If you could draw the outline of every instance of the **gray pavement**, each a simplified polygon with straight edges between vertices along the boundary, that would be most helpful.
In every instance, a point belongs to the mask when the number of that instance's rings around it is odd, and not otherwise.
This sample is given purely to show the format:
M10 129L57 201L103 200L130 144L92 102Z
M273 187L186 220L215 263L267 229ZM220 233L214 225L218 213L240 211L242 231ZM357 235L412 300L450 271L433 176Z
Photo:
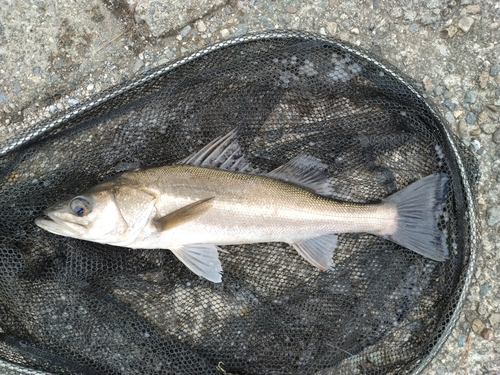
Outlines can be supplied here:
M493 0L375 0L353 1L329 0L320 1L208 0L135 1L129 0L65 0L28 1L0 0L0 142L21 129L85 100L150 68L167 62L215 42L237 35L272 29L294 29L315 32L340 38L382 57L419 82L458 136L471 146L479 159L482 176L480 187L479 207L483 231L475 273L461 318L447 342L423 374L500 374L500 194L500 2Z

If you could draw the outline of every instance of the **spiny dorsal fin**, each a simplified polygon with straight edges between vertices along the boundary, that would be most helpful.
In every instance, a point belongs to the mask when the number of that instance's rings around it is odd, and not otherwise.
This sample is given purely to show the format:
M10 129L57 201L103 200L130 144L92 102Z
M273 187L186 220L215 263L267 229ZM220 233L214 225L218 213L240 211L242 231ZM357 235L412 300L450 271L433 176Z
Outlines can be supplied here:
M214 197L210 197L202 200L197 201L187 205L164 216L160 218L155 220L155 226L158 231L164 231L187 222L193 220L202 215L206 213L212 206L212 201Z
M267 176L294 183L312 190L318 194L327 196L331 194L332 190L329 184L328 178L326 173L327 165L323 164L319 159L309 155L299 155L267 174Z
M237 140L237 130L234 129L224 136L216 138L200 150L180 162L179 164L185 164L202 167L207 167L242 172L248 172L252 170L252 167L248 161L243 155L239 144Z

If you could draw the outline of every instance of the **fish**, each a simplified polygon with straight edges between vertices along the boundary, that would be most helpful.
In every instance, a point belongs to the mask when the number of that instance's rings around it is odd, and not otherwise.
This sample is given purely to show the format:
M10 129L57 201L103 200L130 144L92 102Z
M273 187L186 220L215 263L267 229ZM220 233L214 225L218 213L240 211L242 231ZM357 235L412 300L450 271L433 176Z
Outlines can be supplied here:
M224 136L217 137L194 154L175 164L125 171L69 199L62 200L44 211L44 215L35 220L36 225L54 234L111 245L136 249L168 249L195 274L216 283L221 282L223 272L219 256L222 250L219 246L257 243L284 242L292 246L311 265L326 271L333 268L333 254L337 246L339 233L367 233L388 240L434 261L443 262L449 257L445 234L440 230L438 222L447 193L448 177L443 173L433 173L376 202L367 204L339 201L329 197L332 193L327 172L327 165L317 158L307 154L298 155L272 171L265 173L258 172L243 153L237 139L237 131L233 129Z

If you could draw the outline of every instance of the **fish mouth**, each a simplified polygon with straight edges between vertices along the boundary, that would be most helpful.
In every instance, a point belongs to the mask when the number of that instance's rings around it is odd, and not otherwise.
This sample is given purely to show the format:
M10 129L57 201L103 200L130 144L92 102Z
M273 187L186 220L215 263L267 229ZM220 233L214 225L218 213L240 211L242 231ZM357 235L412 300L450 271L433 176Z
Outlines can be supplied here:
M44 212L44 216L35 219L35 224L41 228L55 234L60 235L77 238L81 238L81 234L86 228L86 226L77 223L69 222L63 220L59 218L53 213Z

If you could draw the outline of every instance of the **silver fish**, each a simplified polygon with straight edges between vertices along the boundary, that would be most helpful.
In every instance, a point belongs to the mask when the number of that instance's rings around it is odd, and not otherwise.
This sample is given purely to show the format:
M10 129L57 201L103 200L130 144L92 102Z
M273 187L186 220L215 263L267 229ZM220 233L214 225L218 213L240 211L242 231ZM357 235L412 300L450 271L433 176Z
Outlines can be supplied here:
M221 282L222 267L218 257L219 245L228 245L270 242L285 242L293 246L304 259L314 266L324 270L330 269L339 233L366 232L389 240L433 260L442 261L449 256L444 234L437 227L437 215L446 195L447 175L436 173L421 179L375 204L359 204L336 201L327 197L331 193L324 164L310 155L300 155L267 174L248 173L253 169L242 153L236 138L236 132L232 131L225 136L215 139L199 151L179 164L124 172L68 200L63 201L47 209L44 217L36 219L36 224L47 231L60 235L101 243L132 248L156 248L169 249L194 273L214 282Z

